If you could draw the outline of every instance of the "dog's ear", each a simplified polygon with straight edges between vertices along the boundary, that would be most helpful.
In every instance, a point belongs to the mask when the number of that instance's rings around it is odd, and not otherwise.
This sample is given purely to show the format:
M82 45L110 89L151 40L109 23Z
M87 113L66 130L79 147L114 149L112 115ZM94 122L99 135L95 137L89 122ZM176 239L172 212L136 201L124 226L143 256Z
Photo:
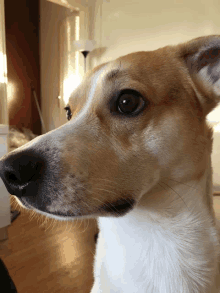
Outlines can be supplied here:
M201 37L180 45L178 52L180 53L180 57L183 58L193 81L198 91L198 96L204 111L205 116L215 107L220 100L220 36L214 35L213 36Z

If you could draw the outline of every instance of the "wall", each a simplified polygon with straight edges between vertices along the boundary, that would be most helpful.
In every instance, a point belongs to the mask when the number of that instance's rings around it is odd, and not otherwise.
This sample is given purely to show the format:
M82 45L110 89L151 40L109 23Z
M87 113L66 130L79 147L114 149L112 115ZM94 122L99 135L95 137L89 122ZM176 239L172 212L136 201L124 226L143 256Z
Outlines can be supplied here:
M60 56L59 35L60 27L61 23L66 17L71 15L71 11L68 9L59 5L49 2L45 0L40 0L40 49L41 71L41 92L42 114L47 131L53 130L61 125L67 121L66 118L65 112L63 109L64 105L62 103L58 98L60 95Z
M141 0L111 0L107 1L99 0L89 1L90 4L91 22L90 26L92 35L98 43L98 47L102 49L100 53L95 55L93 59L92 66L114 59L118 57L135 51L148 50L153 50L166 45L179 43L198 36L219 33L220 17L219 19L220 7L218 0L212 0L207 2L206 0L168 0L164 1L160 0L151 1Z
M207 2L206 0L168 0L164 1L160 0L151 1L141 0L108 0L104 1L100 0L94 0L93 2L89 1L90 5L90 37L97 41L97 49L90 54L90 68L116 58L136 51L153 50L168 45L174 45L200 36L212 34L220 34L220 5L218 0L212 0ZM214 189L216 191L220 191L220 133L214 132L214 143L212 156ZM213 125L220 121L220 106L208 116Z

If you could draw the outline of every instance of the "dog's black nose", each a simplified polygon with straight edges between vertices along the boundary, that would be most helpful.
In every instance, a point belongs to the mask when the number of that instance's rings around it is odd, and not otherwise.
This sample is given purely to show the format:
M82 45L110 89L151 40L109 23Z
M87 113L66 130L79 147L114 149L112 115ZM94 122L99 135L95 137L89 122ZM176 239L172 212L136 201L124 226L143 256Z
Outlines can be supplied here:
M15 195L19 197L21 196L23 191L35 180L35 181L40 177L43 161L33 154L29 153L23 153L19 152L18 154L10 154L4 159L0 161L0 175L7 189L10 194Z

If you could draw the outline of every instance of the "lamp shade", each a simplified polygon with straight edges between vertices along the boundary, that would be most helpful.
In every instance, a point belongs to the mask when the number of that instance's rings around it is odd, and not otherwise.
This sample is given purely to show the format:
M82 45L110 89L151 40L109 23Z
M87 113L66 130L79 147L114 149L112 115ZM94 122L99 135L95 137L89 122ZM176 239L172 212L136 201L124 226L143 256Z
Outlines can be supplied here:
M74 41L74 45L77 49L79 51L87 51L91 52L95 47L96 43L94 40L77 40L79 41Z

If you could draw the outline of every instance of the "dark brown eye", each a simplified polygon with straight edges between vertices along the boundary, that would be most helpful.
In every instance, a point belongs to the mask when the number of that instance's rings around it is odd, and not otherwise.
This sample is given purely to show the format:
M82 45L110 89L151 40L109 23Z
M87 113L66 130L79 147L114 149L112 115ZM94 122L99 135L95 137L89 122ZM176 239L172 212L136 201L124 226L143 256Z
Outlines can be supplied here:
M118 104L118 111L124 114L136 114L142 109L144 105L144 101L140 94L137 92L133 90L126 90L122 92L122 93L119 97L117 102Z
M66 116L68 120L70 120L72 116L71 110L69 106L68 106L64 108L66 111Z

